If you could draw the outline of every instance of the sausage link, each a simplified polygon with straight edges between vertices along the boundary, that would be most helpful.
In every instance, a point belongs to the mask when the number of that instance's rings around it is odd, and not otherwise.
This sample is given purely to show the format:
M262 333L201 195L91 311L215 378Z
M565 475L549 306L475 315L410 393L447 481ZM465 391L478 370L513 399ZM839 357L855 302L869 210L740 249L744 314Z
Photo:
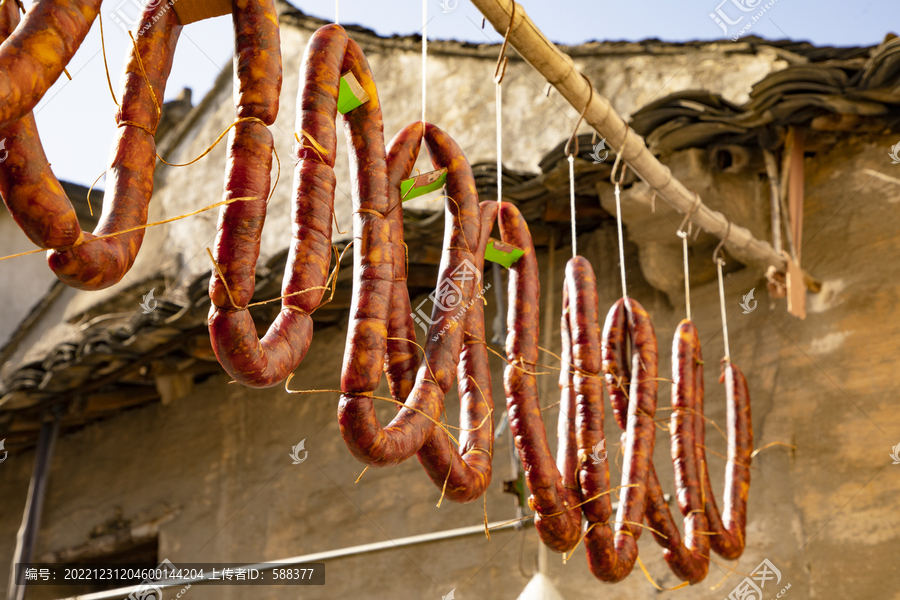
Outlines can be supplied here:
M89 290L103 289L119 281L131 267L143 240L144 230L139 230L95 241L95 237L146 224L156 158L155 140L152 133L157 125L156 105L140 69L137 57L132 47L126 62L126 71L117 119L120 125L117 139L114 143L100 222L93 233L83 233L70 203L44 155L33 119L28 114L12 127L19 129L15 137L10 137L10 159L0 165L0 190L12 215L31 240L41 247L59 249L48 252L48 263L61 281L73 287ZM140 20L147 32L137 38L136 43L157 103L161 103L181 28L173 11L168 11L155 23L156 8L146 8ZM26 23L42 11L46 12L48 3L42 2L28 13L24 22L3 46L3 52L14 47L13 37L27 30ZM22 42L33 49L45 47L32 37Z
M625 302L621 300L615 303L609 312L605 321L602 336L602 354L604 378L612 407L615 420L623 431L626 427L626 421L628 409L628 396L627 391L630 379L630 363L627 351L627 338L624 332L627 328Z
M373 392L378 386L381 376L386 348L387 321L390 308L393 273L393 256L391 245L389 224L385 217L388 210L388 188L382 117L380 106L369 66L358 44L350 40L341 72L352 72L370 97L368 102L345 115L344 121L349 153L352 191L357 209L353 216L355 238L353 292L341 380L341 390L347 393Z
M0 192L15 221L33 243L42 247L66 246L77 242L81 235L81 229L74 211L62 188L53 176L40 144L33 114L29 112L0 131L0 138L9 144L3 161L0 165ZM10 35L19 23L19 10L15 0L4 0L0 5L0 44ZM52 193L42 192L42 187L52 186Z
M407 126L392 139L387 148L388 203L389 207L386 217L389 225L393 256L393 275L390 312L387 329L388 333L384 369L393 399L405 402L413 388L417 371L421 362L416 340L411 304L407 287L407 249L404 242L402 201L400 187L402 180L409 176L414 167L424 133L422 121Z
M676 493L680 509L684 519L684 542L663 497L654 466L649 480L647 519L651 527L665 532L666 540L654 534L657 541L664 549L664 558L678 577L693 584L703 580L708 573L710 544L701 486L698 453L702 451L704 440L697 424L702 422L702 362L699 338L694 323L684 319L676 329L672 349L672 401L673 411L670 419L671 449L675 473Z
M267 127L257 121L245 121L235 125L229 135L229 153L226 171L224 201L236 198L255 198L225 205L220 212L213 255L224 280L215 272L210 281L210 298L215 307L234 311L242 309L251 301L255 286L255 266L259 256L261 235L264 224L271 181L273 138ZM239 83L235 98L236 116L240 117L256 117L267 125L273 122L278 110L278 101L281 88L281 61L277 18L272 0L235 0L232 10L235 34L235 75Z
M570 374L572 405L566 416L574 431L575 459L575 487L586 502L582 507L582 511L590 522L604 522L611 517L610 499L608 494L592 500L588 500L609 490L608 463L595 464L591 456L594 448L605 441L603 429L604 415L602 384L600 376L601 362L598 305L595 274L588 260L576 255L566 265L562 324L569 340L563 335L563 369ZM560 418L561 423L564 417L561 405Z
M540 282L536 258L530 234L524 219L516 207L509 203L502 203L499 219L502 240L523 250L524 254L510 267L509 279L506 352L508 364L505 370L504 381L510 426L518 452L525 469L526 482L531 492L529 507L536 512L535 525L542 541L557 553L571 550L579 541L581 526L580 511L575 506L579 503L578 495L574 490L565 487L559 469L552 459L540 411L536 378L533 374L538 358Z
M271 182L272 150L274 146L272 135L266 127L257 122L243 122L236 125L229 134L229 153L227 166L224 200L235 198L256 198L225 205L220 212L213 255L225 281L215 272L211 278L209 293L213 306L231 311L243 309L251 300L255 287L255 267L260 251L260 239L266 215L266 204Z
M578 480L579 462L576 426L577 412L575 382L576 371L574 366L572 354L572 334L569 319L570 311L575 310L570 296L568 282L569 265L567 265L566 273L567 279L563 286L562 313L560 325L561 337L561 365L559 381L560 395L559 414L557 422L557 453L556 464L562 476L563 485L580 496L581 490Z
M30 112L59 77L83 41L100 9L101 0L70 0L64 3L57 0L39 0L27 13L21 24L0 49L0 112L0 131ZM145 8L144 15L150 10Z
M604 328L602 350L604 375L610 397L622 391L622 382L628 381L628 404L623 441L624 450L622 481L623 489L619 495L620 503L614 528L607 523L598 521L585 536L585 542L589 567L594 575L603 581L612 582L621 581L630 573L637 558L637 540L641 534L640 524L643 520L647 502L647 484L652 466L652 456L655 439L655 416L657 397L658 349L654 330L648 314L637 301L629 298L618 300L612 308L606 322L618 325ZM620 350L631 345L630 370ZM614 315L624 309L624 324Z
M724 522L711 489L705 453L701 448L699 455L700 468L704 486L706 515L709 521L709 528L714 534L710 540L712 548L726 559L733 560L741 555L745 546L746 507L750 481L750 466L753 447L753 439L750 400L746 379L742 372L736 365L723 360L720 383L726 383L727 413L727 434L728 446L726 470ZM702 440L704 424L700 419L697 425Z
M277 13L272 0L232 0L235 46L235 69L239 85L236 101L237 118L252 117L260 119L267 125L273 125L278 112L280 91L282 86L282 66L280 36Z
M282 310L261 340L258 335L256 325L246 305L253 296L256 261L270 183L272 138L267 128L255 121L240 123L232 131L225 197L253 197L257 199L226 204L221 213L214 257L228 285L226 290L217 273L213 273L210 286L211 306L209 318L210 337L219 362L235 380L252 387L270 387L282 381L300 364L310 345L313 329L310 314L321 301L324 290L297 293L325 285L331 254L331 223L335 186L333 169L336 147L335 120L340 69L349 38L340 26L332 25L321 28L312 35L303 60L297 121L298 130L310 133L325 152L310 152L306 144L297 147L292 208L292 238L282 286ZM257 105L258 115L276 110L281 77L268 79L267 106ZM239 78L253 79L254 68L238 64L235 68ZM271 61L280 61L279 55L264 55L262 73L272 71ZM247 60L262 60L252 53L242 52L240 39L236 55ZM257 89L242 81L240 90L258 89L267 82L256 80ZM239 94L236 102L241 102L245 96Z
M446 497L455 502L471 502L481 497L490 483L492 475L491 462L493 447L493 408L492 383L485 336L483 288L470 301L465 316L464 343L457 371L457 383L460 402L460 425L459 450L454 449L446 433L436 428L416 455L435 485L443 489ZM499 207L495 201L480 203L481 233L474 259L475 270L483 275L484 269L484 254Z
M425 361L417 373L415 384L406 405L387 427L382 428L376 418L373 398L369 395L378 385L381 365L384 358L384 344L388 307L380 308L377 315L370 310L368 331L356 326L365 336L354 334L353 324L345 353L342 380L343 395L339 407L339 422L345 442L353 455L363 462L373 466L385 466L402 462L420 449L430 434L443 405L443 398L455 375L463 342L463 327L461 322L452 318L460 305L467 305L473 294L475 279L473 250L480 233L478 198L471 169L458 145L445 133L436 127L425 124L425 140L435 168L448 168L445 234L437 297L425 346ZM380 288L361 289L365 294L354 292L354 306L365 306L366 299L377 291L379 303L382 297ZM379 250L384 260L390 260L390 240L379 240ZM356 268L355 283L373 277L377 272ZM369 365L377 359L378 371ZM388 268L387 278L393 274Z

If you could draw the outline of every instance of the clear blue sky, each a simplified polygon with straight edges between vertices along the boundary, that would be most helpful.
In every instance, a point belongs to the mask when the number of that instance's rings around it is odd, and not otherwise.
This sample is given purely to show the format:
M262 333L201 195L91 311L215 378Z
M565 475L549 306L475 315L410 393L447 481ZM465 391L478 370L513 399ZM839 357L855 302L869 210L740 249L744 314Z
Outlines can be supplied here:
M713 0L520 0L526 11L551 40L570 45L592 40L639 40L655 38L671 42L730 38L741 25L731 27L727 37L709 16L718 8L733 21L743 14L734 3L757 7L750 15L755 14L768 0ZM43 145L58 178L88 185L105 170L115 130L114 105L108 92L100 46L99 28L96 24L69 66L73 82L61 77L35 109ZM769 39L807 40L818 45L854 46L878 44L890 30L900 34L900 2L896 0L778 0L748 33ZM170 100L184 87L192 87L195 104L201 100L223 68L231 69L232 41L230 17L221 17L187 26L182 35L166 96ZM382 35L417 33L422 25L422 0L340 0L340 21L344 24L360 24ZM489 24L481 31L481 15L468 0L428 0L429 39L455 39L481 43L502 40ZM105 0L102 10L110 68L116 92L129 37L111 18L117 9L127 15L136 14L132 3L143 4L143 0ZM307 13L328 20L334 19L334 0L293 0L293 4ZM453 9L443 13L442 4Z

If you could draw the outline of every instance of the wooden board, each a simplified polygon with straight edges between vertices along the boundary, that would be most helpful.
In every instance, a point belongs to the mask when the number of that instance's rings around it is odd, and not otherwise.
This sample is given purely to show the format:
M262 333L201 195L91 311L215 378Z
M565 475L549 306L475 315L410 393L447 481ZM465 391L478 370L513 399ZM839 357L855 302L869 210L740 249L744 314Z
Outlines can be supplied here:
M205 19L232 13L231 12L232 5L230 0L175 0L173 5L180 22L184 25Z

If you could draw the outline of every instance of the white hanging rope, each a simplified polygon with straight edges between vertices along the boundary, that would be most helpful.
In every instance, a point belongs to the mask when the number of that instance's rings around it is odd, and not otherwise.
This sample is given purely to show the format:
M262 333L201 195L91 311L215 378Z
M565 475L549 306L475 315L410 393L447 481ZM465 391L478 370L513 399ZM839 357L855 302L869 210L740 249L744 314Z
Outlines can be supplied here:
M423 126L426 122L426 80L427 46L427 0L423 0L422 9L422 18L423 22L422 33L422 118Z
M569 171L570 195L570 215L571 225L572 247L572 252L573 258L577 256L577 241L576 228L575 193L574 162L574 155L568 155Z
M690 293L689 274L688 251L688 237L691 233L678 230L677 235L682 238L683 244L684 278L685 282L686 314L687 320L691 320L691 306Z
M627 298L626 277L625 273L624 258L623 229L621 216L620 185L616 180L615 187L616 213L618 232L618 240L620 268L623 298Z
M716 259L717 266L721 314L723 329L723 335L725 354L724 358L727 366L730 371L730 350L727 323L722 267L725 262L721 259ZM726 379L726 383L731 381L730 372Z
M620 177L616 178L619 165L623 162L622 157L622 153L628 138L631 129L626 124L626 132L622 143L622 147L617 150L615 159L610 177L615 186L616 213L618 233L619 256L623 298L627 300L627 294L626 279L624 261L624 250L623 231L621 213L621 183L624 179L626 171L629 167L627 163L623 164Z
M495 86L496 119L497 165L497 201L502 203L502 100L501 83L497 82Z

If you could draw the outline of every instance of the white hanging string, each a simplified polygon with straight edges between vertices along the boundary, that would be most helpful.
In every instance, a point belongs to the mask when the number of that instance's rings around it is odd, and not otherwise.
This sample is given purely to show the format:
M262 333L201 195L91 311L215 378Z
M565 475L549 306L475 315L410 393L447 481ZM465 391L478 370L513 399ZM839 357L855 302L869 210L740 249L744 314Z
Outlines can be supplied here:
M574 163L575 155L578 154L578 129L583 121L585 114L591 103L593 96L593 87L589 79L582 74L589 86L590 94L577 122L574 127L571 135L565 146L564 151L567 157L569 164L570 209L570 214L573 258L577 256L577 238L576 221L575 198L575 184ZM570 152L570 148L574 142L574 150ZM597 132L593 131L592 141Z
M731 413L734 405L734 391L733 372L730 357L730 349L727 325L722 267L726 263L721 259L716 259L718 277L721 315L723 327L723 335L725 355L724 357L725 365L725 375L726 395L728 412Z
M725 358L726 364L730 367L730 351L725 303L724 286L723 280L722 267L725 263L722 259L717 259L716 262L717 266L721 314L723 329L723 335L725 354ZM730 377L726 377L726 381L730 381Z
M497 201L502 203L502 100L501 83L497 81L495 87L496 118L497 166Z
M688 246L688 237L690 234L690 224L689 226L689 231L685 232L681 230L677 231L677 235L682 239L683 243L684 278L685 282L686 314L687 321L692 319L691 312L690 287L689 280Z
M622 175L618 180L615 177L622 155L620 150L617 154L612 170L611 177L615 186L616 214L617 221L618 237L619 259L623 298L627 298L626 275L625 276L624 255L623 230L621 215L621 201L620 197L621 193L620 185L621 181L624 177L625 170L628 166L623 166Z
M423 22L422 33L422 120L423 124L426 123L426 74L427 52L427 0L423 0L422 9L422 18Z
M725 262L720 256L720 251L729 237L731 225L731 222L726 220L727 225L725 233L716 247L713 254L713 259L717 267L721 315L723 328L723 335L725 355L724 359L728 368L727 379L729 382L731 378L730 359L730 350L727 326L727 320L725 304L724 286L722 268ZM733 396L729 395L729 399Z
M617 217L619 255L620 263L620 271L621 277L623 298L627 298L626 277L625 273L624 258L623 229L621 216L620 185L618 181L615 184L615 193Z
M509 24L500 51L494 75L495 87L496 121L497 151L497 201L502 203L502 90L501 86L508 62L508 58L505 54L515 16L516 3L513 0ZM501 211L498 211L497 219L499 225L501 218Z
M577 256L577 241L576 228L575 193L574 166L574 155L568 155L569 171L570 195L570 215L571 225L572 247L572 252L573 258Z
M334 22L335 24L339 24L339 0L335 0L335 18Z
M617 151L611 174L611 179L615 186L616 213L617 221L620 270L621 277L623 298L627 299L627 294L626 279L624 261L624 250L623 231L621 215L621 183L624 179L625 174L628 167L627 163L623 164L620 178L616 177L620 163L623 162L623 155L630 130L626 124L626 131L621 146Z

